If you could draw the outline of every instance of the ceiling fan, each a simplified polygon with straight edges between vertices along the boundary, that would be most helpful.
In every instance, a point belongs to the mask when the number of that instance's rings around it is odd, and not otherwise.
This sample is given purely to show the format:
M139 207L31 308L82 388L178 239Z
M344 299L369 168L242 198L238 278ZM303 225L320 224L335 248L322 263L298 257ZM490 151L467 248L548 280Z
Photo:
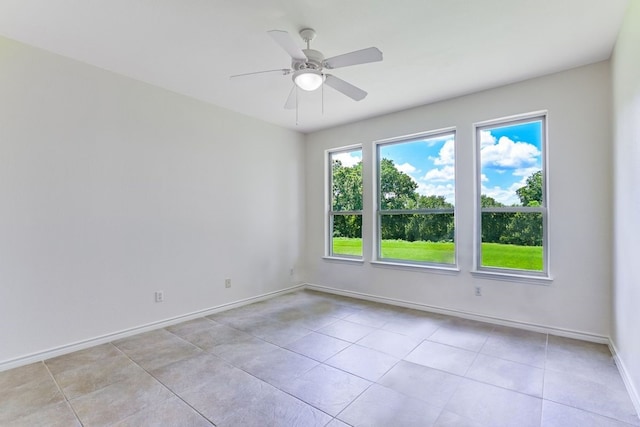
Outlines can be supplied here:
M287 52L292 57L291 68L287 68L254 72L230 76L231 78L242 77L256 74L278 72L284 75L291 75L294 84L285 104L285 109L294 109L297 105L297 88L307 91L314 91L321 87L323 83L329 86L356 101L360 101L367 96L367 92L341 79L322 71L372 62L383 61L382 53L376 46L324 59L323 53L310 48L310 42L317 36L313 29L304 28L299 33L306 45L306 49L301 49L287 31L273 30L267 32L275 42Z

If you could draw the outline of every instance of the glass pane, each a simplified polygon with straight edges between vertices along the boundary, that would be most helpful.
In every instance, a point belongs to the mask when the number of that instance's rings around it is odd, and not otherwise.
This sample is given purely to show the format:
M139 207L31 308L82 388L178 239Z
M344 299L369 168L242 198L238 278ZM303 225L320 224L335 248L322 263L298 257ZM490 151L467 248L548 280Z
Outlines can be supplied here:
M381 210L396 209L407 209L447 207L453 207L455 200L455 141L454 134L442 134L437 136L411 141L379 145L379 201Z
M454 219L454 214L403 214L399 215L381 215L381 258L426 262L451 264L455 264Z
M332 173L332 178L331 209L334 211L355 211L362 210L362 150L355 150L336 153L331 153L330 158Z
M543 125L542 120L538 119L529 122L497 127L479 129L481 172L481 194L483 206L541 206L543 202L542 167Z
M332 215L332 246L331 255L338 255L362 256L362 215Z
M482 233L481 266L524 270L543 271L543 221L541 213L483 212L481 220Z

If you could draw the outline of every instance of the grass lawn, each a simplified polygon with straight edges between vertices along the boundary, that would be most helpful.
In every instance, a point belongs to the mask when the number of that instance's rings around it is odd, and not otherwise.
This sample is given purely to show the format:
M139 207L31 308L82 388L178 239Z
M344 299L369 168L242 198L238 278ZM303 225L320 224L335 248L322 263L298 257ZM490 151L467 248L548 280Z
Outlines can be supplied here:
M482 266L489 267L509 268L525 270L542 271L543 267L543 253L542 246L527 246L509 245L494 243L482 243Z
M526 270L541 271L543 264L543 258L542 246L528 246L508 245L492 243L483 243L482 248L482 265L486 267L494 267ZM424 242L420 241L412 242L400 240L383 240L382 245L382 257L389 258L416 261L422 261L454 264L454 243ZM348 238L333 238L333 254L338 255L362 256L362 239Z

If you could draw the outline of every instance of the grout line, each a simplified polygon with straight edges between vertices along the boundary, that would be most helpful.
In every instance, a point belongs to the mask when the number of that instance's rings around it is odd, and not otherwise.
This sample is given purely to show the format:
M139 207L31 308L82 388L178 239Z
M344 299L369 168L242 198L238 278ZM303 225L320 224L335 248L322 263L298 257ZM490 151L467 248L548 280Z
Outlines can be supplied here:
M215 426L215 423L207 418L207 417L186 401L179 395L163 382L152 374L152 373L139 364L121 349L114 345L119 351L133 363L145 372L152 378L160 384L172 394L184 403L202 417L213 426ZM159 402L155 402L143 407L139 409L133 413L119 421L121 421L132 416L137 414L151 407L155 403L161 403ZM163 402L167 401L172 398L170 397L162 401ZM190 356L181 360L185 360L189 358L195 356ZM175 361L174 363L179 362L179 361ZM166 366L170 365L171 363L167 365Z
M77 420L81 426L85 426L84 425L68 397L64 392L57 381L54 376L45 362L46 361L43 361L39 363L42 363L49 374L51 378L54 382L59 391L65 400L66 404L70 408Z

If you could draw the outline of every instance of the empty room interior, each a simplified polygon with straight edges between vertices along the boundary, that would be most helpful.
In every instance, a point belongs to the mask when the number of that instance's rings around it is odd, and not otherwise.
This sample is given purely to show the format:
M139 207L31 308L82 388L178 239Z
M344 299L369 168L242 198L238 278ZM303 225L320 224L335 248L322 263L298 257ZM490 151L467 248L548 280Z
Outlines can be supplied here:
M634 267L640 255L640 0L400 1L142 1L0 0L0 426L640 426L640 270Z

